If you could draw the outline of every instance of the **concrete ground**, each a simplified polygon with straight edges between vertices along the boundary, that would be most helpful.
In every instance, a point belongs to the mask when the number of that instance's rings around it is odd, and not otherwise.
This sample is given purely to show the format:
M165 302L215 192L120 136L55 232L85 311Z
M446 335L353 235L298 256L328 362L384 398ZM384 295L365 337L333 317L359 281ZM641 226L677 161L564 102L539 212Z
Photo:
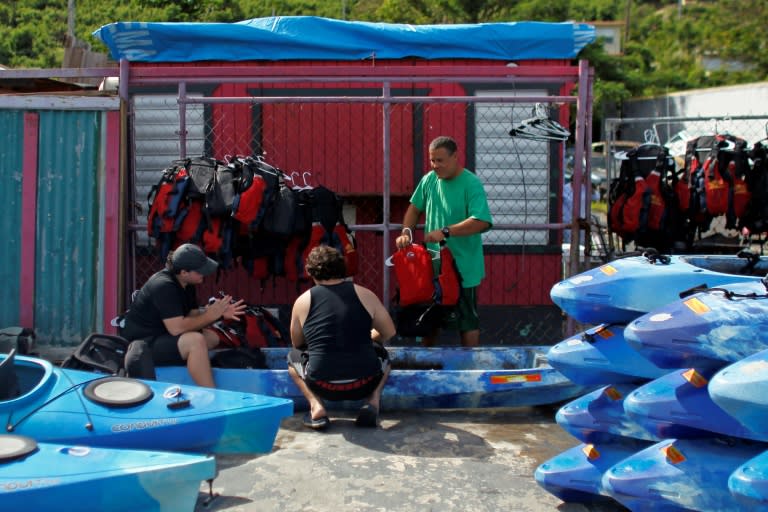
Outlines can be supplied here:
M534 481L533 474L538 464L579 443L554 422L555 407L488 410L384 412L379 429L361 429L354 426L354 412L330 411L332 424L326 432L313 432L301 424L302 411L284 420L271 453L260 456L223 456L218 458L219 476L214 482L214 491L220 495L206 505L202 492L195 512L220 511L268 512L286 510L308 512L439 511L519 511L604 512L626 510L617 504L566 504L545 491Z

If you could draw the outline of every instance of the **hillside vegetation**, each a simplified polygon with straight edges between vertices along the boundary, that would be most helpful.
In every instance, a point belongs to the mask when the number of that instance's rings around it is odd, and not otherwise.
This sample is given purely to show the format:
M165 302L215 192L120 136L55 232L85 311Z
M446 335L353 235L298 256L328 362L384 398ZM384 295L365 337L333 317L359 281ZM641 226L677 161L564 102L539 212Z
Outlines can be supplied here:
M76 0L75 35L98 51L105 50L90 34L102 25L117 21L200 21L229 22L274 15L313 15L354 20L425 24L491 22L496 21L556 21L629 20L629 29L622 56L607 56L598 43L584 49L580 57L589 59L596 70L595 103L598 107L605 102L618 103L625 98L659 94L687 89L761 81L768 77L768 32L764 29L768 15L768 3L763 0L677 0L657 1L625 0L438 0ZM59 67L62 61L68 26L68 0L11 0L0 5L0 64L12 67ZM723 69L705 70L704 59L721 59Z

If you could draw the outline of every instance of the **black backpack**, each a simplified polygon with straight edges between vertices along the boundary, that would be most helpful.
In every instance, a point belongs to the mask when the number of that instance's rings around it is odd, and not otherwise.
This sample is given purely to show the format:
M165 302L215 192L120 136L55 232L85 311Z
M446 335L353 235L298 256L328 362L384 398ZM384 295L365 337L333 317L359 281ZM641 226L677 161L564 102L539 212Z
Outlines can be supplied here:
M134 378L155 380L156 378L151 349L144 340L129 341L119 336L96 333L91 333L61 364L62 368L103 373Z
M35 355L35 335L32 329L16 326L0 329L0 352L9 353L15 348L17 355Z

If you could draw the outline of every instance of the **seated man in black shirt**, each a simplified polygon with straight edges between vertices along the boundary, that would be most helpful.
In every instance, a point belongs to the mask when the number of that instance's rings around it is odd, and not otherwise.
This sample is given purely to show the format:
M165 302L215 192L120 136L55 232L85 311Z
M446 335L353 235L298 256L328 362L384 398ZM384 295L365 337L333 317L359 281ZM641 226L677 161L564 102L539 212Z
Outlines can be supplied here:
M396 334L393 320L379 298L370 290L345 279L346 271L343 255L333 247L320 246L313 249L307 257L305 269L316 285L298 297L293 306L290 325L291 340L294 348L288 354L289 374L310 404L310 411L304 418L305 427L324 430L330 423L322 400L366 400L356 419L357 426L376 427L382 390L390 369L386 350L381 344Z
M228 295L214 300L203 308L199 308L194 287L200 283L217 269L217 262L207 257L197 245L183 244L169 254L165 268L152 276L137 293L125 317L125 323L120 334L128 340L144 339L151 347L155 365L186 365L193 380L200 386L214 387L208 351L220 342L214 331L205 328L221 318L235 320L242 314L246 306L240 301L233 303Z

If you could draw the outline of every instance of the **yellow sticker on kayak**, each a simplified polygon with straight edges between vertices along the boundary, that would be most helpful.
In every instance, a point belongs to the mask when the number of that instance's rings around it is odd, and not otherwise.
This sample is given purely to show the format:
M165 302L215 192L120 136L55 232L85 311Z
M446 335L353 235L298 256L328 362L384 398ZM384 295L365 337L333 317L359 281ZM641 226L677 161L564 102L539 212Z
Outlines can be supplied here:
M602 338L604 339L608 339L614 336L614 334L609 328L605 327L598 330L597 330L596 334Z
M612 275L618 272L618 270L614 267L610 265L604 265L600 267L599 267L602 272L607 275Z
M700 300L694 297L685 301L684 300L684 304L696 314L703 314L709 312L710 308Z
M594 460L600 457L600 454L593 444L587 444L583 446L582 451L589 460Z
M541 373L536 373L532 374L519 374L497 375L490 375L490 384L505 384L516 383L533 382L537 382L541 381Z
M604 394L609 398L614 401L616 401L622 399L622 395L620 391L616 388L612 386L608 386L604 391Z
M673 464L677 464L686 460L685 456L674 446L674 445L670 444L661 448L662 453L664 453L669 462Z
M684 372L682 375L685 379L694 386L698 388L703 387L707 385L708 381L705 377L692 368Z

